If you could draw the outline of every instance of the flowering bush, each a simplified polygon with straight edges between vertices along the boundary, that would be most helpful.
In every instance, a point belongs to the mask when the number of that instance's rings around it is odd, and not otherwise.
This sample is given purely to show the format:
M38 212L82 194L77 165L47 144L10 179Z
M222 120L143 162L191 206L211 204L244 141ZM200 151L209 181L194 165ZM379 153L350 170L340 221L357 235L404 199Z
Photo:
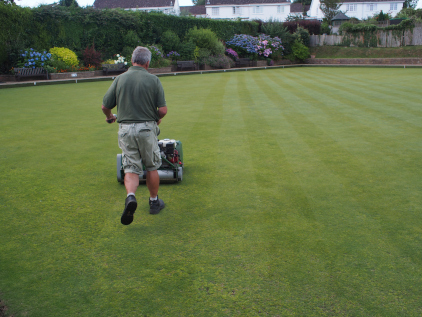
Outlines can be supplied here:
M151 68L158 67L159 67L162 62L164 55L163 55L161 47L158 45L151 45L146 47L151 51L151 59L150 66Z
M226 48L226 53L227 53L230 58L231 56L234 60L238 60L239 57L236 51L235 51L231 48L227 49Z
M276 52L280 49L283 50L283 46L281 44L281 40L277 37L271 38L271 37L264 34L262 34L258 37L258 41L257 50L258 55L263 56L267 58L272 54Z
M240 55L245 56L258 53L256 51L256 47L258 43L257 38L249 35L243 34L236 34L232 39L226 42L226 46L233 49L237 51Z
M226 42L227 47L233 49L240 55L244 57L250 57L255 58L261 56L266 58L270 58L273 54L282 52L284 49L282 45L281 40L277 37L273 38L267 35L262 34L258 37L254 37L249 35L243 34L237 34L230 40Z
M114 64L125 63L123 64L127 65L127 62L125 62L125 57L119 54L115 54L114 57L117 59L114 59Z
M170 58L173 60L177 60L180 56L180 54L175 51L171 51L166 55L169 59Z
M47 51L39 52L35 51L32 47L30 49L23 51L20 52L20 59L17 66L19 67L26 68L31 68L42 67L48 64L48 63L52 56L51 54L46 52Z
M62 47L54 47L49 50L49 52L53 55L52 58L57 60L62 61L68 66L78 66L79 62L77 57L75 53L69 49Z

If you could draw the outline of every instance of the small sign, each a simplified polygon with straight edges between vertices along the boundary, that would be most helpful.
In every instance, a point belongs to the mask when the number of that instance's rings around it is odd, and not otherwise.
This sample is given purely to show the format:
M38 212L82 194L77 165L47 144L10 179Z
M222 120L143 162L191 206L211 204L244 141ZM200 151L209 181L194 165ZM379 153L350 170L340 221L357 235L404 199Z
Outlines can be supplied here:
M71 77L77 77L77 73L73 73L72 72Z

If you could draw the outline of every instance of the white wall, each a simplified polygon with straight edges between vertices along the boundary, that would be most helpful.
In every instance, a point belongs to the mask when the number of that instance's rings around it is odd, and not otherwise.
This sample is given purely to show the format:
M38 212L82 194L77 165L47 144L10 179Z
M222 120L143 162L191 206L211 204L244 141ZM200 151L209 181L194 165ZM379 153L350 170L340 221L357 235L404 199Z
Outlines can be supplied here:
M349 17L354 17L360 19L365 19L371 17L375 14L379 13L381 10L385 13L390 13L394 17L401 10L403 6L403 2L356 2L354 3L348 3L351 5L356 5L356 11L348 10L348 4L344 2L340 9ZM320 4L320 0L312 0L311 6L308 12L308 16L322 20L324 17L323 12L319 9ZM390 4L392 3L397 4L397 10L390 10ZM368 6L370 4L375 5L371 8L374 9L371 11Z
M206 6L206 12L209 17L213 19L235 19L239 18L251 20L259 19L263 21L268 21L269 19L281 21L285 21L290 12L290 3L282 3L278 5L270 4L272 5L260 4L258 10L257 5L250 5L236 6L232 5L218 6ZM213 7L215 11L218 7L218 15L214 14ZM236 12L233 12L233 7L235 7Z

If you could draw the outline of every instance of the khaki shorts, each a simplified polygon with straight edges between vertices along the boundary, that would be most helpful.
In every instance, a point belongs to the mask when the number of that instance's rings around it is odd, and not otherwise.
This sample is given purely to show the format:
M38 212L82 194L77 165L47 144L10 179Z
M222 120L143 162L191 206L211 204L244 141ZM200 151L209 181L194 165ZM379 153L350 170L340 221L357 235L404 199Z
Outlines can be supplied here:
M158 141L159 128L154 120L149 122L139 123L131 123L127 124L123 123L119 124L118 139L119 146L122 150L122 163L125 173L143 174L143 166L144 164L147 171L153 171L158 169L162 165Z

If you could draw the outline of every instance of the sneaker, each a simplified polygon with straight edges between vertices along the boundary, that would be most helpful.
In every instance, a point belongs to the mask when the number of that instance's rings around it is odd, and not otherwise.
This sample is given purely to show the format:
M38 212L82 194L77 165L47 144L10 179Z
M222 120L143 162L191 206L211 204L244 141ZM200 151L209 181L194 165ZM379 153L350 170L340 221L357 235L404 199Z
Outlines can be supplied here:
M165 205L162 199L159 199L157 196L157 200L153 201L149 200L150 210L150 214L158 214L165 206Z
M125 201L125 208L121 217L121 223L124 225L128 225L132 223L133 219L133 214L134 214L137 207L137 202L135 196L131 195L127 197Z

